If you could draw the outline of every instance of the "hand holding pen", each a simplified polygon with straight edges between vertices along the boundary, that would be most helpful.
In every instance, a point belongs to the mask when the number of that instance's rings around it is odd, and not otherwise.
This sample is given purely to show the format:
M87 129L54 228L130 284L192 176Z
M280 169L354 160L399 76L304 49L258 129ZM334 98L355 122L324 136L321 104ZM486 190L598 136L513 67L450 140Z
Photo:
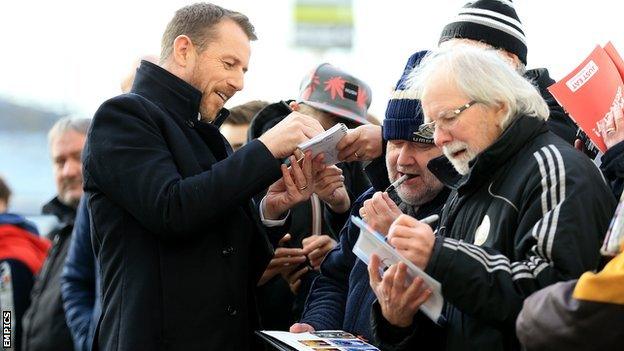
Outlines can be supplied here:
M431 257L435 241L435 237L432 227L429 225L438 220L438 215L433 215L419 221L419 220L407 215L401 215L394 221L390 227L387 239L388 243L397 249L397 251L421 269L425 269Z

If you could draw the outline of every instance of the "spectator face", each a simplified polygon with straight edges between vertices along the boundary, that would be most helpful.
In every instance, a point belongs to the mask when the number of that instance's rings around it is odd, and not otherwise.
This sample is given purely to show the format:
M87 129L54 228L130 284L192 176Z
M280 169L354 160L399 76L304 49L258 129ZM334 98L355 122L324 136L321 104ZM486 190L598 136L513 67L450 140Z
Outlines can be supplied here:
M188 62L192 70L190 84L202 92L200 110L203 120L212 121L228 99L232 97L236 92L242 90L244 85L244 74L247 70L250 56L250 46L249 39L243 30L234 22L230 20L224 20L214 27L215 36L201 53L196 53L194 58Z
M237 125L226 123L221 126L220 130L223 135L228 141L232 147L234 151L238 150L241 147L246 143L247 135L249 124Z
M76 207L83 192L81 155L85 142L86 136L73 130L68 130L54 138L51 143L51 154L53 165L53 169L58 197L62 203L72 207Z
M390 182L393 182L405 174L416 176L404 182L397 188L397 192L400 198L405 202L412 205L420 205L431 201L441 190L443 186L439 180L428 170L427 163L433 158L440 156L441 152L435 145L401 140L390 140L387 145L386 162Z
M433 123L435 127L434 136L435 143L443 152L460 174L467 174L469 170L469 162L494 142L502 132L501 124L505 111L502 106L487 106L481 103L473 101L462 93L452 84L452 80L437 72L423 93L422 104L426 122Z

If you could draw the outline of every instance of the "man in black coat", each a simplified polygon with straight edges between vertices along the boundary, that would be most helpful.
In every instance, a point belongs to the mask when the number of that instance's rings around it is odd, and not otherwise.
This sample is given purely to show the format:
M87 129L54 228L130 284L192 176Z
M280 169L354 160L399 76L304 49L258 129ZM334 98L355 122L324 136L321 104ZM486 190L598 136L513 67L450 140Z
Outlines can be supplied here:
M275 223L288 208L309 195L311 176L311 157L305 157L302 170L294 161L290 172L280 160L292 154L297 145L324 130L317 121L295 112L258 139L247 144L234 153L217 128L228 115L222 105L242 87L250 56L250 40L257 38L246 16L211 4L199 3L178 10L163 34L160 66L144 61L139 68L131 92L106 101L95 114L84 157L84 172L94 249L102 272L102 314L96 332L96 346L104 350L248 350L252 348L252 333L258 326L253 289L272 256L272 248L250 198L274 182L264 200L260 215L264 223Z

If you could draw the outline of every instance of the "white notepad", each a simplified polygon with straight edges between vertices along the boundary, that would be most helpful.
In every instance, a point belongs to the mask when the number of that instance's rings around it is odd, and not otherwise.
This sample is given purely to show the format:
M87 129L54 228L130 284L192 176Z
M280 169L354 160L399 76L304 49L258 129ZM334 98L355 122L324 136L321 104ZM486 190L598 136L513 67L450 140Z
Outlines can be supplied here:
M420 306L420 310L434 322L440 324L445 319L441 317L444 300L441 293L441 284L396 251L391 245L386 242L384 237L373 229L361 219L351 215L351 221L360 228L360 234L356 243L353 249L354 254L367 265L372 254L379 256L381 263L381 267L384 271L390 266L399 262L404 262L407 266L407 273L411 280L417 277L421 277L432 293L428 300Z
M312 150L312 157L315 157L321 153L324 153L324 163L329 166L340 162L338 158L338 153L336 146L339 142L347 133L348 128L342 123L338 123L333 127L303 143L298 145L298 148L304 153L308 150Z

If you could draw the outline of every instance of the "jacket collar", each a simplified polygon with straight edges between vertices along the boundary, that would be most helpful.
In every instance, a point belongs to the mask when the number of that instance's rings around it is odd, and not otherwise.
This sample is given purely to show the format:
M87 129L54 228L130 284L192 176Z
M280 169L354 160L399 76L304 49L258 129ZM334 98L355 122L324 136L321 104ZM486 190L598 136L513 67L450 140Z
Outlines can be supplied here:
M52 215L56 216L60 222L61 226L73 226L74 221L76 216L76 209L68 206L64 204L56 197L43 206L42 211L43 214Z
M444 155L430 161L428 167L432 173L446 185L452 188L458 189L464 187L476 187L485 181L489 180L495 172L511 158L517 154L529 141L540 134L548 132L548 128L545 121L533 117L525 116L520 116L508 127L496 141L470 162L470 172L463 177L455 172L454 176L449 169L450 162Z
M17 226L30 232L37 235L39 234L35 224L29 221L23 216L11 213L0 213L0 225L5 225L5 224Z
M200 91L165 69L153 63L143 60L137 71L131 92L142 96L164 108L180 118L184 120L198 121L200 117L199 111L202 95ZM212 124L219 127L229 115L229 111L223 107Z

